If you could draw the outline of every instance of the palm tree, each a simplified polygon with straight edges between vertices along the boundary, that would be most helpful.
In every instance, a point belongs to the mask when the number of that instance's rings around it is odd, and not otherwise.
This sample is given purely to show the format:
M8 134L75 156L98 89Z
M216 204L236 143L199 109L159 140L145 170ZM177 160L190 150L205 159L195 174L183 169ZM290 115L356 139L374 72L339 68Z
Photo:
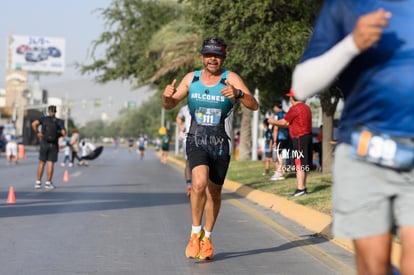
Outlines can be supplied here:
M152 83L156 83L163 82L162 79L172 73L182 72L192 70L195 68L198 60L197 55L197 48L201 42L201 35L194 29L195 28L183 19L174 21L160 29L157 33L154 34L150 41L148 48L147 55L155 54L158 57L157 62L157 67L158 69L149 81Z

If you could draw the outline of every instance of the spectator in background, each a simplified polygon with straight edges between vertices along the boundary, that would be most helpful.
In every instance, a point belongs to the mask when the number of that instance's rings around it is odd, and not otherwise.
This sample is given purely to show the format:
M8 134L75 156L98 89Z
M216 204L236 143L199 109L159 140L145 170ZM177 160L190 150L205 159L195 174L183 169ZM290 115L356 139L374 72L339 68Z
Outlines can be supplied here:
M80 136L77 128L72 128L72 134L69 143L72 152L71 161L69 164L69 167L72 167L74 163L74 160L77 159L79 163L80 162L80 158L78 154L79 150L79 148Z
M296 172L297 184L297 189L293 192L292 196L300 196L308 194L306 186L306 182L307 172L311 170L312 164L312 115L310 107L303 102L295 99L292 88L286 96L288 96L292 105L292 106L286 114L284 118L277 120L269 119L270 123L279 127L288 127L290 136L292 141L292 150L290 156L296 165L287 168Z
M69 166L71 162L70 163L71 157L71 152L72 154L70 143L70 139L66 137L63 137L61 140L60 145L63 150L64 154L64 158L61 164L62 167L64 167L67 165Z
M57 111L56 106L50 105L48 108L48 115L36 120L32 122L32 128L35 132L40 140L39 159L39 163L37 171L37 179L35 185L35 189L41 188L42 182L41 182L44 170L45 165L47 162L47 175L45 184L45 188L50 190L55 188L52 182L53 175L54 171L54 165L58 158L58 151L59 153L58 142L60 136L66 136L66 131L63 120L59 119L55 117L56 111ZM39 130L39 126L42 126L40 132Z
M17 164L18 156L18 149L16 137L12 135L6 135L6 142L7 140L6 147L6 158L9 164Z
M5 151L5 149L7 141L6 140L4 135L2 135L4 134L0 135L0 158L3 151L4 153Z
M93 153L96 148L96 146L89 142L84 139L82 139L79 145L80 152L81 154L81 158L79 164L79 166L83 166L81 165L88 166L89 164L89 162L87 156L88 156Z
M278 127L277 125L273 125L273 143L275 154L273 157L273 162L275 167L275 171L273 175L270 179L271 181L283 180L285 172L284 168L286 164L287 155L291 146L290 147L290 142L289 133L288 129L284 127ZM274 118L275 121L285 118L285 113L282 107L282 100L276 100L273 107L273 111L275 115Z
M272 129L268 126L270 126L268 119L264 119L263 123L264 133L264 156L265 170L263 174L264 176L268 175L270 171L270 167L273 162L272 162L273 142L273 136Z

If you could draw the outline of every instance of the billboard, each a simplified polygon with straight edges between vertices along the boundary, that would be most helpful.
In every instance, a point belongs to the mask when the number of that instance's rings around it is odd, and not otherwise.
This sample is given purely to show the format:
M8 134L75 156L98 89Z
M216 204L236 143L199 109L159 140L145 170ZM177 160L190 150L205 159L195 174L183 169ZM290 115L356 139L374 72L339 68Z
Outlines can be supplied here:
M46 37L40 36L23 36L11 35L9 42L9 59L10 69L17 70L22 70L32 72L59 73L63 73L65 68L65 39L61 38Z

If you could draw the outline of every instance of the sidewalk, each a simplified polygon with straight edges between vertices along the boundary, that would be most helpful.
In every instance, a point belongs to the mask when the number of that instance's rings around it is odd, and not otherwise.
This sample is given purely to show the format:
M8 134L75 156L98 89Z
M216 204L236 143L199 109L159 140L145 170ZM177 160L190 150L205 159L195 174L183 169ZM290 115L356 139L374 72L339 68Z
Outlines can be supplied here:
M340 246L349 251L353 252L353 243L349 240L334 238L331 231L332 217L320 212L295 203L285 198L248 187L240 183L225 179L224 186L225 189L246 198L255 203L263 207L268 208L294 221L308 229L324 237L335 244ZM400 254L401 248L399 244L394 242L392 248L392 253L391 257L393 265L399 268L400 258ZM183 162L172 157L169 157L169 161L183 168L184 170L184 164Z

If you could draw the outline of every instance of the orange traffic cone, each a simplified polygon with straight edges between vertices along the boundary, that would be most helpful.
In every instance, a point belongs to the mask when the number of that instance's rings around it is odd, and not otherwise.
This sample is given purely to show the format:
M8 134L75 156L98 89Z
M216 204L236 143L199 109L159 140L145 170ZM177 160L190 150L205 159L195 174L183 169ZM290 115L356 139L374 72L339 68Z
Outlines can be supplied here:
M65 170L63 178L64 183L65 182L69 182L69 175L68 170Z
M9 204L13 204L17 202L16 201L14 190L14 187L12 186L10 186L7 200L5 201Z
M18 158L21 159L27 158L26 157L25 152L25 146L23 144L19 144L18 147Z

